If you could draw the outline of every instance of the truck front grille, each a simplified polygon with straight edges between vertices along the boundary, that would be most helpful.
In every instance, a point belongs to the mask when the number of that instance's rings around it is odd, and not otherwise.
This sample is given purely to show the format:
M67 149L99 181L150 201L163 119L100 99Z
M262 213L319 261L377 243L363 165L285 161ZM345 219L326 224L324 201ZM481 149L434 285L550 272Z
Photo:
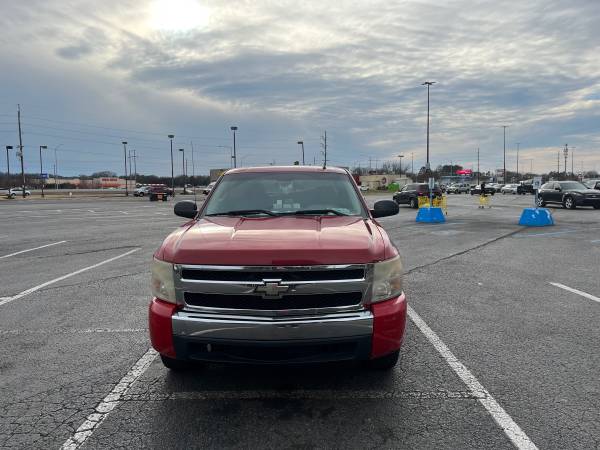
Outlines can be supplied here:
M359 305L362 299L362 292L352 292L294 295L284 295L278 299L268 299L253 295L233 295L211 294L193 293L187 292L185 295L185 301L187 305L202 307L228 309L261 310L270 310L275 311L297 309L310 309L339 307Z
M364 309L363 303L370 294L372 274L372 264L346 264L342 265L287 266L245 266L176 265L175 284L177 299L187 309L219 314L257 315L266 316L301 315L311 310L310 314L328 314L332 312L354 311Z
M208 269L198 270L186 268L182 270L181 278L191 280L219 281L232 282L260 282L264 279L275 278L280 279L285 282L299 282L314 281L363 279L365 275L364 268L360 269L313 270L265 271L243 270L212 270Z

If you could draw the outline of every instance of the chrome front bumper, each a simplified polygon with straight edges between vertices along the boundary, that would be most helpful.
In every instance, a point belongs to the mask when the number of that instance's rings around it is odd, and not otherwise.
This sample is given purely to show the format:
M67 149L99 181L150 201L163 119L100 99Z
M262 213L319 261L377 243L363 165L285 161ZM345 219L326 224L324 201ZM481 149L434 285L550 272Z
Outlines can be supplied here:
M266 341L275 341L305 339L325 339L361 336L371 336L373 329L373 314L369 311L360 311L349 313L330 314L321 316L275 318L248 316L227 316L212 314L201 314L193 312L179 311L172 318L173 335L191 338Z
M371 343L373 331L373 314L369 311L362 311L315 316L276 318L199 314L194 312L180 311L172 316L173 339L178 359L184 359L219 362L274 363L300 363L368 359L371 351Z

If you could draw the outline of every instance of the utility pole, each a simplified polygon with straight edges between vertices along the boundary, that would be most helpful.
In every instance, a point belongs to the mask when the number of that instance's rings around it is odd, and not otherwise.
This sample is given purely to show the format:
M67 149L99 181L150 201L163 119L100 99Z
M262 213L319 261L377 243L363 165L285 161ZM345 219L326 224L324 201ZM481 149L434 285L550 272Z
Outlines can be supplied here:
M185 174L185 149L181 148L180 147L179 151L182 152L182 164L183 182L183 190L185 191L185 184L186 179Z
M568 149L568 144L567 145L566 143L563 151L565 162L564 168L565 180L569 179L568 178L567 172L568 154L569 150Z
M327 165L327 134L326 129L322 138L323 140L322 145L324 156L323 165L323 169L325 169Z
M414 152L411 152L411 172L413 175L414 177Z
M58 164L57 159L57 149L63 145L61 144L60 144L54 148L54 174L55 186L55 190L58 190L57 173Z
M43 167L42 158L42 149L47 149L47 145L40 145L39 147L40 167L40 174L41 194L42 198L45 198L44 189Z
M134 170L134 185L138 186L137 185L137 150L134 149L133 152Z
M301 144L302 156L302 165L305 165L305 159L304 144L303 140L301 140L297 142L300 146Z
M480 148L478 148L477 151L477 183L479 186L480 182Z
M130 195L129 194L128 189L128 185L127 158L127 148L126 150L127 141L122 141L122 142L124 149L124 166L125 180L125 184L126 196Z
M26 184L25 179L24 165L23 148L22 138L21 125L21 117L20 104L18 104L18 122L19 144L19 154L21 166L22 184L22 197L24 198L26 197L25 184Z
M7 187L10 191L11 187L10 169L10 165L9 150L13 150L13 146L7 145L6 148L7 171L8 180L7 181Z
M426 160L426 169L428 173L430 170L430 166L429 139L429 128L430 106L430 86L436 83L434 82L426 81L421 85L426 85L427 87L427 142L426 149L427 153Z
M174 176L174 171L173 150L173 138L176 137L172 134L169 134L168 137L170 140L170 146L171 166L171 181L172 196L175 197Z
M503 137L504 135L503 142L503 183L505 184L507 183L506 178L506 128L509 126L503 125Z
M192 184L194 188L194 193L195 191L195 183L196 185L195 178L195 167L194 152L193 141L190 141L192 156Z
M574 168L574 151L575 147L571 147L571 175L573 178L573 179L577 178L575 177Z
M557 179L560 179L560 151L558 151L557 154Z
M519 157L520 143L518 142L516 143L517 147L517 167L516 172L517 170L517 181L519 181Z

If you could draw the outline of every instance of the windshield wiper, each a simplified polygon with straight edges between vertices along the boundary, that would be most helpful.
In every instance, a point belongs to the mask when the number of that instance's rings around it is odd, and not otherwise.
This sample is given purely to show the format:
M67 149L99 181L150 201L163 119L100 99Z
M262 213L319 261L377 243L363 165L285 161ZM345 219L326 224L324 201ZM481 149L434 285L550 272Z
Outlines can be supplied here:
M311 210L299 210L294 212L295 215L324 215L330 213L332 213L338 216L347 216L348 214L343 213L339 211L332 209L313 209Z
M264 214L275 217L279 215L271 211L262 209L247 209L245 210L234 210L225 212L206 214L206 216L218 216L222 215L227 216L247 215L256 214Z

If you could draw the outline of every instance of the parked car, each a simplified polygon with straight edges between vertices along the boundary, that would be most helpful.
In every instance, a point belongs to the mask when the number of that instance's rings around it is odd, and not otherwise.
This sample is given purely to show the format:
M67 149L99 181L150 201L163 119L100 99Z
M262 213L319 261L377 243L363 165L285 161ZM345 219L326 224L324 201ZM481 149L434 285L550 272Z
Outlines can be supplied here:
M150 188L149 186L143 186L135 189L133 194L137 197L143 197L148 194L148 192Z
M470 192L471 195L480 195L481 193L481 185L476 185L473 187L471 187ZM496 191L495 187L491 186L490 186L486 183L485 187L485 191L486 195L494 195Z
M10 191L12 190L5 188L0 188L0 196L3 196L10 199L14 199L16 196L16 194Z
M206 195L210 194L213 188L216 183L217 182L211 182L202 190L203 194Z
M486 183L486 186L490 188L494 189L494 193L499 193L504 185L499 183Z
M398 192L393 197L393 199L398 205L403 204L408 204L412 208L418 208L418 197L430 197L430 191L427 183L418 183L416 184L407 184ZM432 195L440 198L442 196L442 192L439 186L435 184Z
M595 209L600 209L600 192L594 189L590 189L582 183L575 181L553 181L542 185L536 198L536 202L539 207L543 207L547 204L562 204L565 209L574 209L578 206L591 206Z
M175 204L174 213L189 221L171 233L155 253L151 269L152 298L149 309L149 331L151 343L166 367L175 371L186 369L193 362L272 364L313 363L331 361L363 361L378 369L391 369L397 362L404 334L407 306L402 284L402 269L399 253L375 218L398 214L398 206L390 200L377 201L371 211L349 173L345 169L304 166L279 167L234 168L226 172L210 197L198 209L195 201L185 200Z
M359 188L361 192L367 192L369 190L369 186L367 185L360 185Z
M22 196L23 192L23 188L21 187L18 187L14 188L10 188L9 191L10 194L13 194L17 196ZM25 189L25 196L27 197L31 195L31 193L29 190Z
M170 194L169 195L168 189L164 186L158 185L150 186L147 192L150 201L167 201Z
M529 180L527 181L522 181L520 184L520 191L519 193L524 195L527 194L535 194L535 190L533 186L533 180Z
M584 184L591 189L600 190L600 180L587 180Z
M468 193L470 190L470 185L466 183L457 183L450 185L445 191L449 194L454 193L452 194Z
M518 184L508 184L503 186L499 191L503 194L509 193L510 194L520 194L520 185Z

